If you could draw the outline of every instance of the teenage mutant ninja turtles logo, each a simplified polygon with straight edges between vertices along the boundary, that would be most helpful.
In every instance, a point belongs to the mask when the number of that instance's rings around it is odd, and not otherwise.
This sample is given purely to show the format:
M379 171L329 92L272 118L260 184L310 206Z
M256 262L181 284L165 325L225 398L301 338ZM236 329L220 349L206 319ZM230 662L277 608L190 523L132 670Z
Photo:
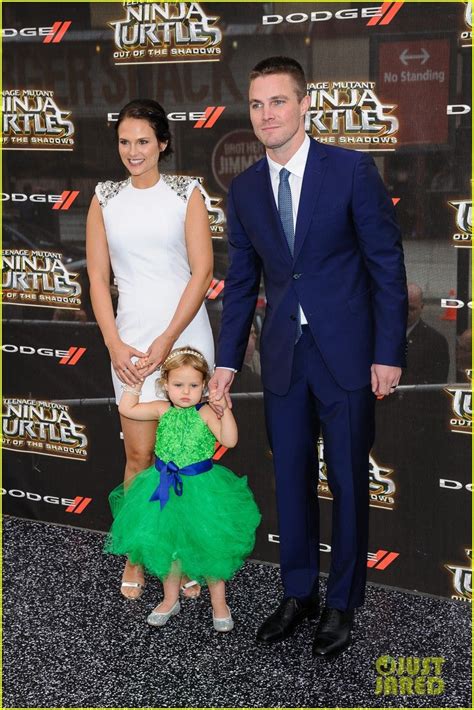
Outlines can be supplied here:
M2 144L4 149L72 150L74 145L74 125L70 119L71 115L70 111L61 110L54 99L54 92L43 90L15 90L2 90Z
M453 242L455 247L461 247L468 248L472 247L472 200L466 200L456 201L454 200L447 203L456 210L456 226L459 231L453 234Z
M225 232L226 222L224 210L221 208L222 197L210 196L204 186L204 178L199 176L192 178L197 180L200 184L206 207L208 212L210 229L213 238L220 238Z
M452 416L450 419L450 428L453 433L472 434L472 386L464 387L445 388L445 390L452 398ZM466 370L466 376L470 384L472 381L472 370Z
M62 260L62 253L43 251L36 251L16 249L4 249L2 253L2 303L10 305L31 306L73 310L80 310L82 289L77 281L78 273L68 271Z
M116 50L113 56L116 64L151 63L197 61L219 61L221 53L222 32L216 24L220 17L207 15L198 2L175 2L165 3L143 2L123 2L126 15L123 19L107 23L114 29L114 39Z
M453 574L453 578L452 582L454 591L451 598L462 601L472 602L472 549L466 549L465 551L467 556L471 563L469 567L446 564L445 567Z
M375 148L380 149L384 147L393 150L397 142L397 133L399 129L398 117L392 114L397 105L382 103L377 96L375 82L338 81L340 82L317 82L308 84L307 89L310 99L310 106L305 118L305 131L321 142L353 147Z
M369 458L369 497L371 506L386 509L393 510L395 505L396 486L391 477L394 472L393 469L385 468L379 465L371 455ZM318 451L319 473L318 495L323 498L332 500L332 495L329 487L327 471L327 466L324 459L324 443L321 437L318 440Z
M40 454L83 461L87 459L87 447L88 441L84 431L85 427L75 422L70 413L67 405L54 402L31 399L3 398L2 426L3 448L18 452Z

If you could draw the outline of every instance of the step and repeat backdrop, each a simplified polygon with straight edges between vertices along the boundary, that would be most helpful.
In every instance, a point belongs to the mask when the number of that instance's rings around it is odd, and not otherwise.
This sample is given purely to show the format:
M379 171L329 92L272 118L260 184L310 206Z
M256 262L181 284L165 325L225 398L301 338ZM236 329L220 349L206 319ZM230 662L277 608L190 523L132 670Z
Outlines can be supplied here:
M255 62L282 53L296 58L306 70L311 105L306 118L306 132L321 142L371 153L392 196L402 230L410 290L409 368L396 395L377 403L377 437L370 461L371 534L368 561L369 581L470 602L471 598L471 320L471 57L472 47L471 2L249 3L137 3L7 3L3 4L3 253L3 510L11 515L105 531L111 522L106 495L123 477L124 453L107 352L92 313L85 260L85 219L96 182L125 178L117 151L114 123L121 107L135 97L155 98L165 107L171 124L175 153L162 169L168 173L198 177L205 193L215 257L215 270L206 301L214 333L218 334L227 263L226 195L231 179L264 154L248 122L247 77ZM235 409L241 440L236 450L216 449L215 457L239 473L247 475L263 514L253 558L278 562L278 537L271 455L265 433L260 376L259 343L266 302L262 286L244 365L235 388ZM331 548L330 522L332 503L324 459L324 441L314 440L319 452L319 470L314 470L322 519L321 556L323 570L328 570ZM111 292L116 304L117 290L112 279Z

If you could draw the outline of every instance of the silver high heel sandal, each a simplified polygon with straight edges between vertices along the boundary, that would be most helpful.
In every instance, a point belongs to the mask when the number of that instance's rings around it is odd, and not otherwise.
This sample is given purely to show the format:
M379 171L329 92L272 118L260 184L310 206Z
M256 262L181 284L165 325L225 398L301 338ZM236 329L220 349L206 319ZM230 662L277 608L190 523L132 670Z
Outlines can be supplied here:
M224 618L216 618L213 611L213 626L216 631L221 632L227 632L231 631L234 627L234 621L232 617L231 612L227 605L228 616Z
M180 611L181 608L179 598L168 612L160 612L152 611L147 618L147 623L153 626L159 627L164 626L171 617L177 615Z
M200 596L201 588L199 584L196 580L191 580L181 586L180 587L180 592L183 598L188 599L196 599ZM198 587L199 589L194 590L193 587ZM186 593L190 591L191 589L191 593Z
M121 593L123 597L129 600L138 600L142 596L144 591L145 585L144 583L128 581L121 581ZM133 588L139 590L135 596L130 596L122 591L124 588Z

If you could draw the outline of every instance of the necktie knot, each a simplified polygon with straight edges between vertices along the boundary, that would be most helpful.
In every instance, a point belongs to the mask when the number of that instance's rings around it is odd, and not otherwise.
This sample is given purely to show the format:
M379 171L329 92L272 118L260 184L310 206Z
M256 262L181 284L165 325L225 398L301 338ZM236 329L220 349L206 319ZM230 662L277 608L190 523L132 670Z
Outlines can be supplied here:
M290 174L290 173L286 168L282 168L279 173L280 182L288 182Z

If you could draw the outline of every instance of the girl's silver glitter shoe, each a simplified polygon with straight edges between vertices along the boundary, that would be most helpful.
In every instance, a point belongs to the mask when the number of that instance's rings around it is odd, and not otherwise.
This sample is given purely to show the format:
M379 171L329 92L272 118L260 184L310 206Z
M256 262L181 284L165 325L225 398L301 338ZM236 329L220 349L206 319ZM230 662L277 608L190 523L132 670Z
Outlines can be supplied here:
M228 605L227 608L229 613L227 617L223 618L216 618L213 611L213 626L216 631L221 632L227 632L231 631L234 627L234 622Z
M147 623L153 626L164 626L171 617L177 615L180 611L180 603L178 599L173 606L168 612L159 612L153 611L148 615L147 619Z

